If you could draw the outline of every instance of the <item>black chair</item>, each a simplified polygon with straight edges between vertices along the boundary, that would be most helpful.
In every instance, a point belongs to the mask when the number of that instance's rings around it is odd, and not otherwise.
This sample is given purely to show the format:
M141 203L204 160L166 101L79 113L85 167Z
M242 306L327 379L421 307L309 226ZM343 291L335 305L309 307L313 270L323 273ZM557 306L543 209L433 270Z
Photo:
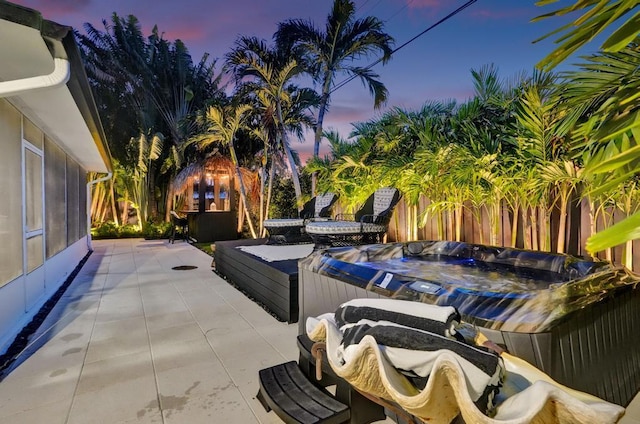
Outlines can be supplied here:
M170 213L172 226L171 231L170 241L173 245L176 235L177 231L185 241L189 242L190 238L189 239L188 221L186 217L180 217L173 209Z
M402 196L396 188L386 187L376 190L366 201L362 208L353 215L337 215L333 221L317 221L308 223L305 227L306 233L311 237L317 248L326 247L348 246L366 244L381 243L386 232L394 209Z
M305 231L305 225L309 222L319 220L327 220L331 215L331 209L338 197L333 193L328 192L317 196L308 201L303 207L299 214L299 218L279 219L267 219L262 223L269 233L268 244L286 244L309 243L312 241Z

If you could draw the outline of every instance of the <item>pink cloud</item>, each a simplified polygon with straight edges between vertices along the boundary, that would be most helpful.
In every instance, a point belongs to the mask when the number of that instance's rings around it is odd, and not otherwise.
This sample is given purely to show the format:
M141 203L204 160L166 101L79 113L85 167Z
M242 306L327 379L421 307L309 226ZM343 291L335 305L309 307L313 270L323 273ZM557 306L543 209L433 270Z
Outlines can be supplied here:
M52 15L60 15L79 11L87 8L91 4L91 0L13 0L14 3L35 9L41 12L45 18Z
M407 0L408 5L409 9L414 9L435 8L439 8L447 4L446 2L439 0Z
M498 20L518 18L525 17L531 17L531 11L524 9L507 9L497 10L483 9L479 9L471 8L470 11L470 15L475 18L479 18L491 20Z
M91 0L11 0L15 3L30 8L34 9L41 13L44 19L55 21L62 18L63 20L69 16L67 15L78 13L87 10L91 5ZM65 22L60 22L58 23L65 24Z

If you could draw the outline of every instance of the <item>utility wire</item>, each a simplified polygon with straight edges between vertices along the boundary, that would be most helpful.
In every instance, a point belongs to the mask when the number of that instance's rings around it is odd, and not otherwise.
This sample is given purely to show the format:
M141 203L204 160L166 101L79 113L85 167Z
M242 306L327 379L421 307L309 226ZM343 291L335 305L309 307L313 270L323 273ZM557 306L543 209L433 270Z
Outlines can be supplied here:
M394 54L426 33L448 20L476 2L478 0L468 0L468 1L433 24L418 34L395 49L391 51L390 56ZM329 92L330 94L341 88L359 76L357 75L353 75L338 84ZM384 59L381 57L366 67L365 70L368 70L379 63Z
M413 3L414 0L410 0L407 2L405 2L404 6L403 6L384 21L387 23L390 21L401 12Z
M358 7L356 8L359 9L360 9L366 5L370 0L366 0Z
M383 0L378 0L367 12L367 14L370 14L372 10L373 11L382 1Z

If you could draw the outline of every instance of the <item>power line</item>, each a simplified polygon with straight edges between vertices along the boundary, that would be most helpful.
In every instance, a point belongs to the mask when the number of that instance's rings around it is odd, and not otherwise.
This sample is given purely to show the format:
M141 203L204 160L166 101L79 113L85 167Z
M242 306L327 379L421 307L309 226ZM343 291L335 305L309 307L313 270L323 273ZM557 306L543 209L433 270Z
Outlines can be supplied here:
M385 20L385 23L387 23L393 19L396 16L410 5L415 0L411 0L407 2L402 7Z
M476 2L478 0L468 0L468 1L433 24L418 34L395 49L391 51L390 56L394 54L426 33L448 20ZM331 94L353 80L359 76L353 75L336 85L329 93ZM384 59L381 57L366 67L365 70L368 70L379 63Z
M378 0L367 12L367 14L370 14L382 1L383 0Z
M360 6L359 8L361 8L367 4L370 0L365 0Z

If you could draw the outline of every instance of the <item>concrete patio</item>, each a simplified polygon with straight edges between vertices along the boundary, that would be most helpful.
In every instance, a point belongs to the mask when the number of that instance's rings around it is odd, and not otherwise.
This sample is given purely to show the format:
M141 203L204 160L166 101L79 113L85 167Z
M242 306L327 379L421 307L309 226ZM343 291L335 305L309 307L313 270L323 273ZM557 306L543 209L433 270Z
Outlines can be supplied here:
M280 422L273 413L267 414L256 399L258 369L297 358L296 338L297 326L279 322L248 298L211 271L211 257L184 242L132 240L93 241L95 250L42 327L37 345L42 345L0 383L0 423L223 423ZM171 269L180 265L195 265L197 269L181 271Z
M94 252L41 327L32 346L20 359L20 363L0 384L0 422L5 424L108 423L281 423L273 413L266 413L255 397L258 389L258 369L297 358L296 337L298 325L279 322L255 303L211 271L211 257L185 242L130 240L94 241ZM640 424L640 400L637 396L621 423ZM180 271L171 269L181 265L194 265L196 269Z

